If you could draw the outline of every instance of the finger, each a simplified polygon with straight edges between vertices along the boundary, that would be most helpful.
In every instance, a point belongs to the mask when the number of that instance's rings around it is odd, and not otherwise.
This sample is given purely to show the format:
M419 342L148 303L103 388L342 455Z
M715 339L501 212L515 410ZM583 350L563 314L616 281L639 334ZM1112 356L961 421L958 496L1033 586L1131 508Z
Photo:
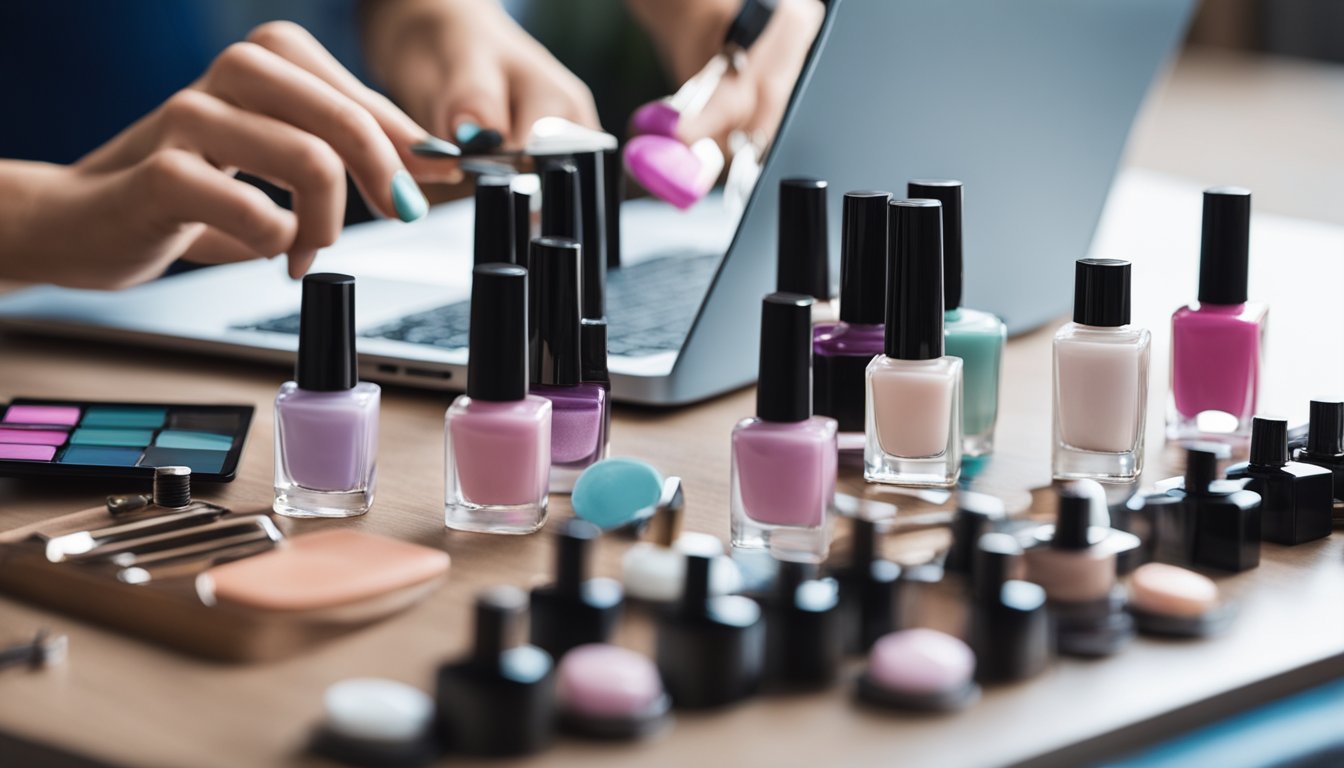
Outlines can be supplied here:
M522 140L515 137L511 132L509 87L504 74L497 65L481 59L472 59L452 72L443 91L440 110L437 114L436 123L444 134L460 144L469 142L479 130L488 129L499 131L510 145L520 144Z
M727 138L732 131L742 128L756 108L756 88L748 73L744 71L725 76L711 97L699 113L678 120L676 131L678 138L688 145L706 137L712 138L719 144L721 149L727 149Z
M360 105L308 71L264 48L250 43L236 43L217 58L201 84L203 89L246 110L261 113L290 124L325 141L340 156L367 201L384 215L412 221L424 215L429 207L425 197L408 173L391 141L371 114Z
M515 76L511 96L511 109L513 116L511 131L518 145L525 144L536 121L543 117L557 116L596 130L601 128L593 98L585 85L580 80L573 84L557 84L551 78L538 78L534 72L524 76Z
M260 255L250 246L219 230L207 227L201 233L183 253L180 258L186 261L199 264L218 264L233 263L257 259Z
M297 230L297 216L275 205L260 189L230 177L198 155L179 149L164 149L155 152L129 171L132 187L129 197L156 214L160 226L169 231L178 229L185 224L201 223L225 233L251 249L255 256L272 256L283 252L293 243Z
M326 142L289 124L261 114L246 111L204 92L188 89L175 95L162 106L164 134L169 145L194 150L216 165L237 168L277 184L293 192L293 208L298 217L298 229L295 240L286 250L292 253L312 251L333 244L342 230L346 204L346 178L342 160Z

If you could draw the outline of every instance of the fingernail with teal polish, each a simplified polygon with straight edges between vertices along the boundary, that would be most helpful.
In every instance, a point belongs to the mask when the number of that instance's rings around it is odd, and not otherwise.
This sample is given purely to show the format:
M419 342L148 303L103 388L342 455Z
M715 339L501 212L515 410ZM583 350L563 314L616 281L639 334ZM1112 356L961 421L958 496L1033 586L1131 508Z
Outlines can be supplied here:
M391 186L394 207L398 217L405 222L410 222L420 219L428 212L428 202L421 190L407 171L401 170L394 175Z
M480 127L476 124L472 122L464 122L457 127L455 134L456 141L459 145L467 143L473 140L480 132Z

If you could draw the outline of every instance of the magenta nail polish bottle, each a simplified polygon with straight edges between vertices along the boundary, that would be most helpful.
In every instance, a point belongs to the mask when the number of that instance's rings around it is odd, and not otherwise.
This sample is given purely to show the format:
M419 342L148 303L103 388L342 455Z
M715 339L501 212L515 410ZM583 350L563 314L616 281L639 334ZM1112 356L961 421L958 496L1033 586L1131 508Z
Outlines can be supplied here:
M473 270L467 392L456 399L445 415L446 460L445 527L483 533L522 534L538 530L546 520L551 452L551 402L528 393L527 270L514 265L494 263L479 265Z
M530 345L532 394L546 398L552 405L550 489L555 492L569 492L582 470L606 457L608 448L609 398L606 382L584 381L581 351L582 327L580 294L581 264L581 247L576 241L566 238L543 237L534 240L530 259L535 286L534 295L538 314L535 331Z
M833 418L811 415L810 380L812 298L797 294L773 293L763 300L757 416L739 421L732 434L731 513L732 542L735 547L767 549L779 560L821 562L828 550L827 515L833 503L837 468L837 423Z
M1204 191L1200 276L1197 302L1177 310L1172 318L1171 398L1166 429L1169 440L1248 436L1256 408L1267 311L1266 305L1247 301L1248 250L1251 198L1249 190L1232 187L1217 187Z
M876 191L857 191L844 194L839 322L816 324L813 334L813 413L837 419L839 433L838 439L840 450L862 452L865 440L865 371L870 361L884 351L884 314L887 235L887 207L891 193Z
M354 323L354 278L343 274L317 273L304 277L300 322L299 345L295 380L282 385L275 400L275 513L296 517L347 517L365 514L372 504L375 484L380 395L379 385L358 381Z

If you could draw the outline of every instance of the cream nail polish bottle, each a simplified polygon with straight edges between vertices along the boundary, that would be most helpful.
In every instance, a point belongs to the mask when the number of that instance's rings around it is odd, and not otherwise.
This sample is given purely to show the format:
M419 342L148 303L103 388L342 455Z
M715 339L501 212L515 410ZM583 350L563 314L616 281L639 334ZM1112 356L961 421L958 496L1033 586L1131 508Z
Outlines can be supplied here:
M1076 263L1074 320L1061 327L1054 336L1053 414L1054 418L1053 475L1060 479L1092 478L1100 481L1125 482L1137 477L1142 470L1151 336L1147 330L1130 325L1130 262L1113 259L1081 259Z
M960 410L963 360L944 355L943 274L941 204L933 199L896 200L889 204L890 233L888 251L885 354L875 357L866 370L865 479L871 482L913 486L953 487L959 478L962 440Z

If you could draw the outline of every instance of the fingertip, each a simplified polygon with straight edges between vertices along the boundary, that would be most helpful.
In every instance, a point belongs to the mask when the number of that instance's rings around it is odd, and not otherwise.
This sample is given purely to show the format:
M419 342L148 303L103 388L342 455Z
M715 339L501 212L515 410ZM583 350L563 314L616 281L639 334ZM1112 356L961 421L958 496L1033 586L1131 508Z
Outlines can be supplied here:
M296 249L288 253L288 271L291 279L298 280L303 277L311 266L317 254L317 249Z
M407 170L401 169L394 174L391 185L393 205L397 216L404 222L412 222L425 216L428 211L428 201L423 192Z

